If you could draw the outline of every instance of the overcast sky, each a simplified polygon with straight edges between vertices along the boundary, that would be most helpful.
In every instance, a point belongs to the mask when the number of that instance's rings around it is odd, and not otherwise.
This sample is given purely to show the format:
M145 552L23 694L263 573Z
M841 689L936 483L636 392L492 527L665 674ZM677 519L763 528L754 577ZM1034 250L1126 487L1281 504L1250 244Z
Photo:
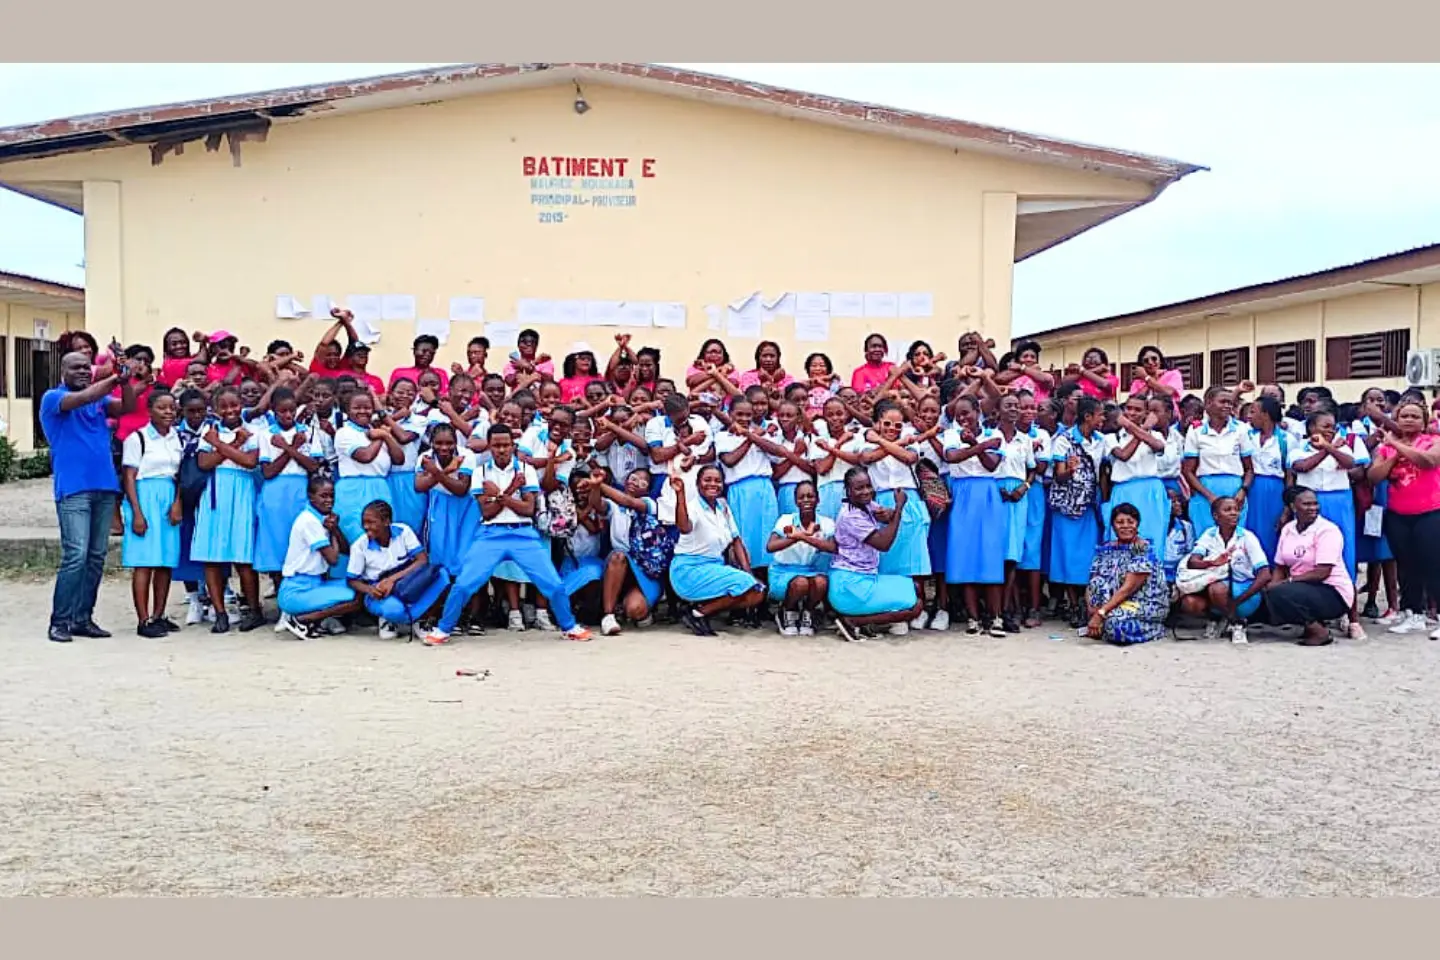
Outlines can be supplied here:
M1440 67L1427 65L910 65L676 64L683 67L1179 159L1211 168L1173 187L1156 202L1017 266L1014 332L1019 333L1136 310L1238 286L1320 269L1440 241L1440 179L1433 174L1440 148ZM0 126L73 115L422 68L433 64L345 64L0 65ZM82 284L83 228L81 217L0 190L0 269Z

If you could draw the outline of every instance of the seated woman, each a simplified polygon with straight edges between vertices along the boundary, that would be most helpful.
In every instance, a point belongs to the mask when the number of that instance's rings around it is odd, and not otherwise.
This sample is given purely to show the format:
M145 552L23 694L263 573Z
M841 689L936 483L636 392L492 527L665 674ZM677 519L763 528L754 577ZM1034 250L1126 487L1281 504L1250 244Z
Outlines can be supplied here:
M1255 616L1262 598L1262 592L1272 579L1270 565L1259 537L1253 532L1240 526L1240 506L1233 497L1220 496L1210 504L1215 524L1199 536L1190 555L1182 564L1176 580L1176 587L1181 594L1180 609L1189 615L1208 617L1205 640L1217 639L1223 626L1228 625L1233 643L1248 643L1244 622Z
M1354 601L1354 587L1344 563L1344 539L1339 527L1321 516L1319 499L1313 490L1292 487L1285 496L1294 518L1282 528L1276 552L1274 581L1263 593L1268 622L1275 625L1304 624L1304 633L1297 643L1309 646L1327 645L1333 641L1325 622L1345 616Z
M349 544L340 528L339 516L334 512L335 490L334 483L319 473L309 478L307 489L308 506L296 519L291 529L286 557L282 569L283 580L276 597L281 616L277 629L288 631L301 639L313 639L323 634L322 625L327 618L345 616L358 611L361 605L353 590L341 581L328 579L327 575L349 549Z
M382 500L374 500L363 509L362 522L365 533L351 548L347 569L349 586L362 596L365 608L379 620L380 639L396 639L398 628L412 628L415 636L424 636L418 623L436 608L450 581L441 568L435 567L433 581L416 597L403 598L395 594L396 588L405 577L429 566L429 558L415 533L404 523L394 523L391 505Z
M687 493L685 478L679 475L670 476L669 483L675 494L675 525L680 533L670 571L670 583L676 594L687 603L681 619L697 636L715 636L708 617L730 609L750 610L764 600L764 587L750 572L750 559L736 522L723 496L724 486L721 469L712 463L701 468L696 476L696 491ZM727 552L733 557L734 566L726 564Z
M895 542L903 517L907 493L903 488L895 491L896 502L893 508L879 507L869 473L864 467L853 467L844 474L846 498L836 523L835 535L836 557L831 566L828 602L836 615L836 627L843 639L857 643L874 637L873 626L907 624L923 612L923 602L911 577L904 575L882 575L878 573L881 553L890 549Z
M651 611L662 595L661 582L645 572L636 555L640 534L658 529L656 500L646 496L651 486L651 473L644 467L636 467L627 475L623 491L608 484L605 470L597 468L592 470L588 485L582 487L587 494L596 490L613 504L609 522L610 553L606 559L602 585L602 634L608 636L620 634L621 628L618 617L621 612L636 626L647 626L652 622Z
M814 481L804 480L795 485L796 512L779 516L766 547L774 557L769 572L769 598L781 605L776 611L776 624L783 636L814 636L814 619L824 602L828 588L828 555L835 551L835 522L817 514L819 498Z
M1164 635L1169 605L1169 590L1161 563L1151 545L1139 536L1140 512L1132 503L1115 504L1110 523L1116 537L1095 547L1086 597L1088 620L1082 635L1119 645L1132 645L1157 639Z

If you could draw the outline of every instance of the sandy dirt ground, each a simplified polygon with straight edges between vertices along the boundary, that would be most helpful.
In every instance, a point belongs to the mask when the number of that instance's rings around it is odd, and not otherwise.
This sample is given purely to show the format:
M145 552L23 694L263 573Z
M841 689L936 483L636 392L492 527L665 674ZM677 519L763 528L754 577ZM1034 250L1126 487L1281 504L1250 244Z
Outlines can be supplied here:
M1002 640L931 635L860 645L750 633L705 640L662 630L574 645L552 635L495 633L440 650L358 635L301 643L266 631L217 637L194 629L159 642L133 636L124 581L106 582L100 615L117 637L58 646L43 639L48 583L0 583L0 824L0 895L1434 895L1440 892L1439 642L1395 637L1307 650L1285 643L1158 643L1124 652L1038 631ZM485 679L456 677L459 667L491 671Z

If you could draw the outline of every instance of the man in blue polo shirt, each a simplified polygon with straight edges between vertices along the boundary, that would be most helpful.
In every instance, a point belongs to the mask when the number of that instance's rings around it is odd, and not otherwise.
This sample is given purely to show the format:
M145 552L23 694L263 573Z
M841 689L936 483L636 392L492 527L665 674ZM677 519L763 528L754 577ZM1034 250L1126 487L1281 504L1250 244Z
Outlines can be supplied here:
M49 630L50 641L70 642L74 636L100 638L112 636L94 622L93 614L109 545L109 532L119 488L111 454L111 429L106 420L133 411L137 400L127 364L122 363L116 374L92 383L92 367L85 355L77 352L62 357L62 384L42 395L40 411L42 428L50 447L62 553L54 590ZM110 396L118 384L121 398Z

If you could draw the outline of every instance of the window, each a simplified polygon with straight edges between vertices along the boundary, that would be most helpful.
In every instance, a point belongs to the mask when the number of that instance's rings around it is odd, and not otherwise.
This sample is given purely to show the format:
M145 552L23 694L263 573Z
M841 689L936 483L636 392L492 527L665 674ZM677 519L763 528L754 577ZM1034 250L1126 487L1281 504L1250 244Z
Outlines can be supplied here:
M0 336L0 398L8 397L9 392L9 388L6 359L8 347L8 337Z
M1202 353L1179 355L1167 357L1170 367L1180 372L1182 376L1185 389L1191 391L1198 390L1203 387L1203 370L1204 358Z
M1123 391L1127 390L1135 378L1135 372L1137 365L1132 362L1124 362L1119 364L1118 376L1119 378L1119 390Z
M1271 344L1258 346L1256 350L1257 379L1259 383L1290 384L1312 384L1316 378L1315 360L1316 348L1314 339Z
M1331 337L1326 339L1326 380L1389 378L1403 376L1407 354L1410 346L1410 330L1407 328L1347 337Z
M14 365L16 377L15 392L15 399L27 399L33 397L33 370L32 355L34 351L36 341L21 337L16 337L14 341Z
M1233 386L1250 377L1249 347L1210 350L1210 385L1219 385Z

